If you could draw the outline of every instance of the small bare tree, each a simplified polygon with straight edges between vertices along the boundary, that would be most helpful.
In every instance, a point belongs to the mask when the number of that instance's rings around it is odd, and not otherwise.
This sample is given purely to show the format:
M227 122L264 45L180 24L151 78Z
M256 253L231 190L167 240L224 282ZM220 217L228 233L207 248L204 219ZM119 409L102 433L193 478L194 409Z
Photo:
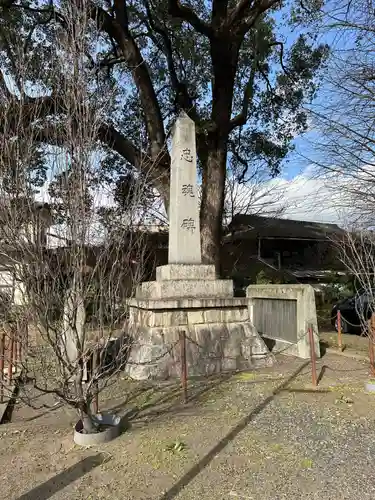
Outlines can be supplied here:
M324 83L319 101L311 108L311 125L316 127L318 133L313 138L313 152L308 159L319 167L319 171L325 176L327 189L331 191L335 206L343 212L348 223L356 228L372 226L375 203L374 191L375 181L374 169L375 145L375 124L374 120L375 90L374 82L375 70L375 41L374 37L375 23L374 11L375 4L374 0L331 0L325 7L325 29L330 31L331 36L336 42L332 44L328 70L324 77Z
M375 23L374 11L375 5L374 0L333 0L325 6L326 27L337 42L332 45L328 71L326 75L323 93L311 112L312 122L317 126L319 133L314 141L314 149L319 155L315 161L326 179L326 187L331 190L333 203L342 213L342 219L348 230L345 238L336 243L341 260L348 271L355 279L357 286L361 291L355 299L355 306L363 332L368 332L368 321L375 309L374 278L375 249L373 232L375 200L374 194L375 178L375 124L374 120L375 72L375 41L374 37Z
M224 224L229 224L235 215L240 214L246 214L263 215L271 217L276 217L280 216L284 213L286 208L285 193L285 186L276 181L262 169L255 167L251 173L246 179L240 180L238 175L235 173L227 177L225 195L224 218Z
M340 258L348 271L354 278L358 292L354 300L354 304L360 323L361 329L364 334L371 334L371 338L374 336L369 321L375 312L375 233L371 230L352 230L347 232L344 238L340 241L336 241L339 251ZM346 318L341 319L346 322Z
M97 140L105 109L111 105L112 87L97 78L95 56L101 41L88 11L89 4L83 0L79 2L62 2L61 7L64 29L56 29L53 41L57 64L50 68L50 86L58 96L58 109L50 123L47 140L57 145L47 150L49 162L41 166L38 162L41 145L37 127L24 126L30 92L39 92L41 106L50 89L32 88L28 80L24 47L11 56L20 67L16 74L26 76L17 82L8 82L3 77L4 121L1 140L1 196L2 204L0 232L2 243L0 252L16 280L18 291L18 316L28 320L32 334L23 348L27 359L27 374L37 390L54 395L77 410L86 433L96 432L98 423L93 416L92 402L94 397L125 364L132 342L127 323L126 299L142 279L145 254L142 236L137 226L146 184L143 177L129 192L126 202L126 214L121 229L103 238L103 220L99 217L103 206L103 191L97 181L100 152ZM47 167L48 187L42 204L35 201L33 171ZM59 235L60 245L56 248L49 248L46 235L52 224ZM36 169L29 169L32 161Z

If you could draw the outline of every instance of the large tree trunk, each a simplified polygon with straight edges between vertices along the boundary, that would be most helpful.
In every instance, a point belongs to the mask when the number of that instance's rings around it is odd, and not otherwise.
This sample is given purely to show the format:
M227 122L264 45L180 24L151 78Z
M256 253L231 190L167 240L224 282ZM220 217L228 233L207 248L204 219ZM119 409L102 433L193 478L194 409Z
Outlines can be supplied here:
M207 154L203 162L202 191L202 198L200 218L201 227L202 262L215 264L217 274L220 275L220 260L222 233L222 220L224 205L224 199L226 175L227 151L227 145L229 136L234 84L240 44L238 39L235 44L230 38L231 37L211 40L211 53L214 74L212 98L212 109L211 118L215 129L207 136Z
M226 141L223 140L218 143L208 153L206 163L203 170L202 185L202 197L200 217L202 254L203 263L208 263L215 264L217 274L220 275L220 256L222 233L222 220L224 204L227 152Z

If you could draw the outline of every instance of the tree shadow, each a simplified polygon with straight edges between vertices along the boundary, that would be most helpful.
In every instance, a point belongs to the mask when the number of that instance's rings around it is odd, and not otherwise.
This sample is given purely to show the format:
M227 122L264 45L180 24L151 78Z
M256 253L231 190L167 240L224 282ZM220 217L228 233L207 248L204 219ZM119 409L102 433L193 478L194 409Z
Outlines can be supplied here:
M321 339L319 343L320 345L320 352L322 358L326 353L329 346L328 342L322 340Z
M308 394L328 394L332 392L332 391L325 389L319 389L316 388L312 389L283 389L283 392L291 393L291 394L295 393Z
M102 464L105 459L104 455L100 454L87 457L55 476L26 493L17 498L16 500L45 500L50 498L64 488L89 472Z
M319 384L323 378L325 373L327 369L327 366L325 365L324 364L321 368L317 381L317 384Z
M0 424L3 424L10 423L12 419L13 412L15 408L17 402L17 398L19 394L20 390L20 384L19 380L15 380L15 385L13 388L9 397L9 401L8 401L6 409L4 412L0 421Z
M35 420L44 416L52 413L62 408L64 405L63 403L59 403L54 406L50 408L48 408L43 412L38 414L31 417L25 418L24 421L27 422Z
M262 339L264 342L269 351L272 352L276 344L276 340L263 336L262 335Z
M228 372L228 373L206 377L202 377L190 379L190 383L188 386L188 396L186 404L183 401L183 393L181 387L179 386L172 392L166 396L141 407L138 412L134 414L134 420L140 417L148 420L162 416L166 414L185 414L192 408L191 403L200 401L203 396L211 391L215 390L235 375L238 372Z
M171 383L159 385L148 385L137 390L126 396L125 400L117 405L109 408L105 411L113 412L120 411L145 393L149 392L147 400L139 406L137 406L130 411L132 419L142 414L153 415L159 415L177 408L183 409L182 398L183 394L181 386L177 381ZM206 377L195 377L189 380L188 387L188 403L199 400L203 395L216 388L231 378L237 372L229 372L223 374ZM147 411L153 409L152 413Z
M284 382L274 389L271 395L269 396L248 414L195 465L175 484L159 499L162 500L170 500L176 497L203 469L207 467L217 454L221 452L230 442L234 440L239 433L258 415L272 402L279 393L285 389L290 382L296 378L309 363L309 361L306 361L287 378Z
M147 424L157 419L166 415L172 416L191 414L192 410L200 411L197 407L192 405L192 403L201 401L204 396L212 391L216 390L223 384L242 372L234 371L219 374L215 374L208 376L193 377L189 382L187 403L183 402L183 393L180 385L175 383L164 385L164 390L168 389L167 393L162 393L159 397L139 406L132 407L123 417L124 425L123 427L126 431L134 425ZM267 378L245 381L250 385L280 381L280 377L274 378ZM124 407L124 402L114 408L107 410L110 412L117 408ZM152 394L154 395L161 388L156 387Z

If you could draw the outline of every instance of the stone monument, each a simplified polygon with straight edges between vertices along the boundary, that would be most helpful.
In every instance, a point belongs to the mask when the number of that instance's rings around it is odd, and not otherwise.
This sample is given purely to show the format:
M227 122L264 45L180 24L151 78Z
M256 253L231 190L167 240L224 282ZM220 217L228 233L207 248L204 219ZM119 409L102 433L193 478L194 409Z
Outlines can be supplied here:
M260 365L271 364L273 359L263 341L249 320L247 298L233 298L233 281L217 279L214 265L202 265L201 256L195 137L195 123L183 112L176 121L172 134L172 153L170 189L169 240L168 265L156 268L156 281L143 283L137 289L135 298L129 299L129 332L133 337L134 341L127 369L130 376L136 379L165 378L178 375L180 370L179 349L176 345L182 330L186 335L186 349L189 375L206 375L227 370L250 369Z

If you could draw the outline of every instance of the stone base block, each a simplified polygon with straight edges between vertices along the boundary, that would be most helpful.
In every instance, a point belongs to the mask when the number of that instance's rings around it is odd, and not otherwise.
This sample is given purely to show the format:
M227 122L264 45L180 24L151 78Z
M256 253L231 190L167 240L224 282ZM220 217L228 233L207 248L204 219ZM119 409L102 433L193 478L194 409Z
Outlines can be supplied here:
M273 364L274 360L263 341L249 322L235 323L214 323L190 325L186 327L154 328L140 327L136 333L130 357L127 364L127 374L132 378L137 380L152 379L167 379L171 377L179 377L181 372L180 346L178 341L180 330L186 333L186 352L188 371L188 376L205 376L227 371L248 370Z
M217 309L248 308L248 302L246 298L238 297L234 298L229 297L219 298L205 298L181 297L183 298L163 299L148 299L130 298L126 301L131 311L134 309L150 310L154 311L159 310L173 310L180 309L178 310L193 309ZM247 312L247 319L249 316Z
M170 264L168 265L160 266L156 268L156 281L185 280L193 279L196 280L216 280L216 273L214 265L192 264Z
M163 327L182 326L190 324L221 323L230 323L247 321L249 316L247 307L238 306L222 308L208 305L207 307L166 309L158 308L145 309L138 307L130 309L130 318L133 324L143 327ZM161 301L168 306L167 301ZM155 301L148 301L154 303Z
M232 280L206 280L182 279L180 280L158 281L142 283L137 289L136 294L136 298L143 299L167 299L192 297L201 298L218 298L233 297L233 284Z
M271 285L250 285L247 289L247 296L249 303L249 316L250 320L264 337L274 344L274 349L282 351L286 355L298 356L303 359L310 359L310 342L308 332L310 326L313 330L316 357L320 357L320 348L314 289L310 285L296 284ZM272 315L272 321L265 320L265 312L270 318Z
M186 334L186 349L189 376L202 376L226 371L245 370L272 364L274 359L260 336L249 320L249 313L246 298L198 299L181 298L172 300L146 300L132 299L128 300L129 310L129 333L133 339L133 345L127 368L128 375L135 379L163 379L180 376L181 365L179 339L180 331Z

